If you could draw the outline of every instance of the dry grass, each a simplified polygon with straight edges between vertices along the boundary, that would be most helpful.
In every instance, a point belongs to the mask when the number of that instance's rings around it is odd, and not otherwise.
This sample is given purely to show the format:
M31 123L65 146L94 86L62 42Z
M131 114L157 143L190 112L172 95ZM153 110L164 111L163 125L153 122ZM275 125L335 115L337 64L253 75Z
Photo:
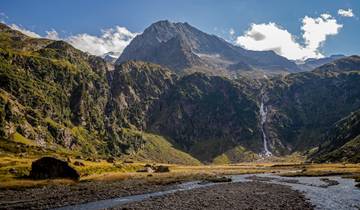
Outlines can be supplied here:
M343 175L360 174L360 164L340 164L332 163L334 164L328 163L330 164L301 164L296 167L297 171L281 174L284 176L318 176L337 175Z
M39 180L21 179L13 179L1 182L0 183L0 189L14 189L29 188L45 186L56 185L67 185L76 184L76 182L72 180L68 179L63 179L43 180Z
M118 181L129 179L145 179L149 182L163 183L176 182L188 180L198 180L216 176L238 174L267 173L280 173L285 176L313 176L336 175L352 176L352 178L356 178L360 182L360 164L304 164L298 161L280 162L257 162L233 164L221 165L211 165L189 166L170 164L162 164L170 167L170 173L140 173L136 172L138 169L143 168L146 163L141 162L129 163L118 162L114 163L109 163L103 160L96 162L72 159L70 165L80 172L81 176L80 181L101 181L105 182ZM4 156L0 158L0 188L9 188L36 187L46 185L61 185L74 184L77 182L62 179L56 180L33 180L22 178L28 174L31 168L31 162L38 158L36 157L26 157ZM81 161L86 166L73 166L74 161ZM18 172L14 175L8 171L14 169Z

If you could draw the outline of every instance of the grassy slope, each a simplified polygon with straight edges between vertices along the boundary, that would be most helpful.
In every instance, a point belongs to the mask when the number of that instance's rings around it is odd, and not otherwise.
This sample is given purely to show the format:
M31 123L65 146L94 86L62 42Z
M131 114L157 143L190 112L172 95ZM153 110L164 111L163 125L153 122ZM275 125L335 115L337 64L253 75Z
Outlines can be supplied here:
M333 150L320 156L315 158L316 161L323 162L329 161L332 162L349 162L356 163L360 162L360 136L359 134L356 138L352 139L340 147Z
M177 149L168 141L164 137L157 135L128 129L124 129L128 135L140 135L143 140L144 138L145 143L140 150L133 154L130 154L129 156L136 159L144 161L149 161L161 163L183 164L188 165L197 165L201 164L200 161L194 158L190 155Z
M326 161L335 162L349 162L356 163L360 162L360 110L352 113L338 122L333 125L327 134L323 136L324 143L319 146L317 150L310 155L312 159L318 162L328 162Z
M251 151L245 149L244 147L240 146L236 146L236 147L220 155L213 159L213 163L216 164L228 164L234 162L250 162L259 159L259 155Z

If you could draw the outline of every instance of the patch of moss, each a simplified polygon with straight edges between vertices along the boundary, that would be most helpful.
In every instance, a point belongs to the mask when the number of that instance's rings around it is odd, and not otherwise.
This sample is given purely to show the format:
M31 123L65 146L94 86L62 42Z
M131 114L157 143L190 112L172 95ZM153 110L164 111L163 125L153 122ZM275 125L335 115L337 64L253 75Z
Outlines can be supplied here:
M255 153L248 150L241 146L237 146L233 148L218 156L213 159L213 163L216 164L225 164L243 162L251 162L260 158L258 154Z
M20 143L26 145L36 145L34 141L26 138L17 132L13 133L10 137L10 139L14 141L15 142Z
M144 161L149 161L163 163L181 164L188 165L197 165L201 164L200 161L194 158L188 154L175 148L172 143L171 143L163 137L158 135L148 133L130 129L123 129L126 134L129 135L137 136L144 140L144 144L136 151L128 155L128 156L132 158L137 159Z

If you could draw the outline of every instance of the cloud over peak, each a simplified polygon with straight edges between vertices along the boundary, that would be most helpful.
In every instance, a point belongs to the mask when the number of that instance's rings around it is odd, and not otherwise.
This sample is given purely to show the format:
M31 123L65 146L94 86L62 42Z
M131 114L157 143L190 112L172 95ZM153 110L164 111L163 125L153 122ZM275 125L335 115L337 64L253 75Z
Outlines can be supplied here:
M40 38L42 37L38 34L23 27L20 25L13 24L9 25L9 27L15 30L17 30L28 36L35 38Z
M124 49L137 34L138 33L133 33L124 27L116 26L112 28L101 30L101 35L99 36L90 35L85 33L70 36L66 37L60 37L57 31L53 29L46 31L46 35L42 36L21 26L21 25L13 24L9 25L12 29L17 30L31 37L36 38L46 38L56 40L63 40L71 44L76 48L94 55L101 56L107 53L111 52L111 55L118 58Z
M68 37L68 38L64 39L75 47L79 49L90 53L94 55L100 56L106 54L104 53L112 52L113 55L118 57L124 49L137 34L138 33L133 33L128 30L124 27L116 26L115 28L111 28L103 30L101 36L95 36L84 33L85 34L80 34Z
M248 30L243 35L236 38L236 44L250 50L273 50L278 54L293 60L303 60L309 58L320 58L324 55L319 51L322 45L330 35L336 35L342 27L342 25L337 23L337 20L333 18L330 14L325 13L320 15L320 17L314 18L306 16L302 19L302 37L304 44L298 41L297 38L285 29L273 22L257 24L252 24Z
M338 11L338 15L345 17L354 17L354 13L353 13L352 9L348 8L350 9L339 9Z

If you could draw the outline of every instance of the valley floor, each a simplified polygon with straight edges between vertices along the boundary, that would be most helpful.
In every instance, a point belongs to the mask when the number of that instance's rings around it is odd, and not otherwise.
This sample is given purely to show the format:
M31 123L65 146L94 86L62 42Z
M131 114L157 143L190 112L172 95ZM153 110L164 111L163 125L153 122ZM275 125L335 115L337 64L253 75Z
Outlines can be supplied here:
M247 163L228 165L208 165L194 166L168 165L171 172L163 173L145 173L135 172L147 163L107 163L106 161L94 162L82 160L85 166L73 166L82 174L79 182L64 180L45 180L37 181L15 176L8 173L9 169L15 169L19 173L25 174L31 165L27 159L16 159L2 158L0 163L0 209L47 209L107 199L167 190L171 190L178 184L194 180L208 180L225 175L245 174L274 173L289 176L321 176L338 175L360 179L360 164L313 164L291 163ZM138 203L126 204L126 208L140 208L146 205L148 209L158 209L159 205L167 209L191 208L198 209L207 204L216 208L220 205L224 207L236 206L254 209L258 208L267 209L312 209L309 204L299 192L288 187L276 184L261 183L256 180L254 182L221 184L222 187L216 186L192 190L191 193L177 192L162 198L156 198ZM186 201L175 205L176 201ZM215 205L216 198L221 200ZM286 208L288 204L294 208ZM270 202L276 199L280 202ZM194 198L197 198L199 202L195 202Z

